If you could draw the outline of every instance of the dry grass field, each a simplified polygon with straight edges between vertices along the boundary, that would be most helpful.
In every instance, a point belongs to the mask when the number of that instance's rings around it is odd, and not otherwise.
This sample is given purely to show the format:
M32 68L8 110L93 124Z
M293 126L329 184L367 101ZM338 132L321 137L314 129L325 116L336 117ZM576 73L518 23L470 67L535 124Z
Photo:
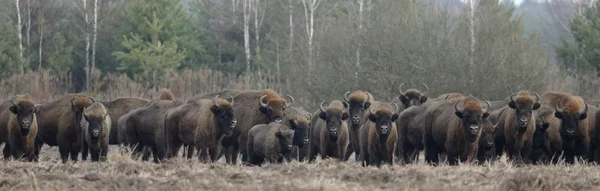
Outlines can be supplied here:
M85 191L96 190L370 190L527 190L600 190L600 172L597 167L585 164L546 166L516 166L502 162L479 166L463 164L455 167L442 165L437 167L421 164L402 166L362 167L356 162L338 163L333 160L319 161L313 164L293 162L285 164L268 164L261 167L251 167L226 165L221 161L214 164L204 164L195 160L175 159L162 164L134 161L129 158L130 153L120 154L117 147L111 147L108 162L100 163L83 162L63 164L59 162L57 148L44 147L40 163L32 163L12 161L8 162L0 162L0 190L81 190Z

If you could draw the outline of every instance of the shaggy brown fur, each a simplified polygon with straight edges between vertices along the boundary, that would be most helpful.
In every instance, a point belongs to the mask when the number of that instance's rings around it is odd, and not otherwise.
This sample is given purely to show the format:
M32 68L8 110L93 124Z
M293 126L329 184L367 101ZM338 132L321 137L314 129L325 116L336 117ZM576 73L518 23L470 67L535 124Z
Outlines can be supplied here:
M397 129L394 122L398 119L399 115L393 111L396 110L389 104L377 102L369 109L370 113L368 117L369 120L360 128L360 153L363 159L363 166L370 165L380 166L382 162L393 166L393 159L398 137Z
M247 156L246 147L248 132L252 127L258 124L266 124L270 122L282 122L285 116L285 110L289 105L286 100L273 90L269 89L266 89L262 91L249 91L238 94L235 98L235 104L233 105L233 109L238 122L231 137L226 137L232 147L230 151L225 153L228 163L236 163L238 155L241 152L243 156L243 162L247 162ZM260 100L263 95L265 95L264 100Z
M552 160L552 162L556 163L562 151L562 140L559 131L560 121L554 117L554 109L547 106L542 106L536 113L536 128L533 136L533 140L532 151L530 157L533 164L548 163Z
M175 100L173 93L169 90L167 89L162 88L164 89L160 89L157 93L157 98L153 100L171 100L171 101Z
M81 137L81 126L80 128L84 108L89 106L95 101L91 98L84 94L67 94L52 102L43 103L38 106L37 120L38 124L38 134L35 145L36 145L35 152L37 157L41 148L44 143L50 146L58 146L62 161L66 163L70 155L72 161L76 161L81 149L82 138Z
M450 165L456 165L459 161L470 161L475 157L474 155L478 145L478 140L481 133L481 128L482 124L489 114L486 111L489 107L482 108L480 102L477 98L469 96L454 103L443 103L436 106L428 108L426 112L424 137L425 149L425 158L427 163L434 164L438 164L440 155L446 153Z
M464 97L465 96L460 93L448 93L440 95L439 96L435 98L430 100L431 101L441 101L445 100L447 101L454 102L456 100Z
M82 124L83 129L82 134L83 139L82 160L86 160L88 151L91 155L92 161L100 161L98 160L106 161L107 157L108 150L109 138L111 127L111 120L109 116L110 111L100 102L95 102L84 110L84 120L82 120L83 126Z
M305 160L308 154L308 146L309 139L308 137L310 124L311 122L312 114L308 112L304 109L300 107L291 107L286 110L285 120L284 121L284 125L291 128L294 132L293 143L294 147L291 153L291 158L301 161Z
M225 90L218 92L203 94L194 95L194 96L187 100L189 101L197 101L201 99L212 99L216 96L218 95L221 98L227 98L230 96L234 97L241 93L242 93L242 91L230 89L225 89Z
M0 118L9 118L2 126L6 126L8 129L8 141L5 147L5 152L9 151L14 159L21 159L22 157L26 157L28 161L38 160L35 154L35 140L38 129L36 117L36 107L30 95L18 95L6 101L11 105L7 110L3 111L0 115L4 115ZM6 161L9 157L5 155Z
M498 125L505 132L501 135L504 137L504 142L499 142L497 148L504 148L509 158L513 161L519 163L528 162L531 151L532 141L536 123L533 113L535 110L539 109L541 105L535 101L540 101L533 93L526 91L519 91L518 93L511 95L511 100L508 105L504 106L502 115L497 119ZM499 152L503 150L498 150Z
M343 160L349 143L349 129L346 120L350 117L346 110L347 104L338 100L333 100L328 106L327 108L323 108L321 102L321 110L316 115L318 118L312 126L309 143L309 161L314 161L318 153L324 159L328 157L335 158L339 160Z
M351 93L347 92L344 97L345 97L345 101L349 104L349 112L350 118L348 119L348 123L350 131L350 145L349 145L345 155L344 160L348 160L352 153L355 153L355 159L360 162L360 151L359 140L358 136L360 127L364 124L365 120L368 113L367 111L371 104L375 102L373 97L370 93L360 90L358 90Z
M483 120L481 133L479 140L477 154L477 159L480 164L481 164L487 161L491 161L496 159L495 149L494 145L495 139L494 140L495 133L495 129L496 127L488 120Z
M282 163L293 149L292 142L294 131L280 123L273 122L268 124L260 124L253 127L249 130L248 135L247 149L249 161L248 162L253 165L260 165L266 161L272 163Z
M154 162L160 162L165 158L167 153L165 135L166 131L164 125L166 113L171 109L183 104L183 102L179 100L153 100L146 106L132 111L124 123L126 128L127 136L127 141L132 145L138 145L134 149L133 155L136 159L145 147L147 147L152 151ZM148 155L144 155L143 160L147 160Z
M423 84L425 88L425 92L422 92L416 89L409 89L403 92L402 89L404 83L400 85L399 91L400 95L397 97L393 99L392 103L398 104L399 108L399 112L401 112L406 109L413 106L419 106L426 102L428 99L428 97L424 95L427 93L428 89L427 85Z
M544 93L542 97L543 104L555 109L555 116L560 122L559 131L562 138L564 155L565 161L570 164L574 162L575 157L582 158L587 158L588 156L590 147L589 126L587 118L590 108L581 97L572 95L564 92L551 92Z
M107 108L108 112L111 122L111 128L110 133L109 144L114 144L112 145L121 144L118 140L118 121L120 117L133 110L142 107L147 104L148 104L149 100L137 98L119 98L112 101L99 101Z

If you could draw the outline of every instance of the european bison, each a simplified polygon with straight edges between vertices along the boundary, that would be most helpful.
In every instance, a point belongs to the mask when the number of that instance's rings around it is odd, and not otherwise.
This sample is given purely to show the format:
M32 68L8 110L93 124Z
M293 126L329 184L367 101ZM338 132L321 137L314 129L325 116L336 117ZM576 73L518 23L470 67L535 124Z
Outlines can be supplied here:
M118 119L129 112L133 110L144 106L148 104L149 100L137 98L119 98L112 101L99 101L104 105L108 111L108 114L111 121L111 126L110 133L109 144L113 145L122 144L118 140Z
M100 102L96 102L84 109L84 120L82 120L82 131L83 143L82 156L82 160L86 160L88 151L91 155L91 160L94 161L100 161L98 160L106 161L107 157L109 141L110 132L111 128L111 120L108 116L110 111Z
M482 108L480 102L476 97L469 96L454 103L443 103L436 106L428 108L426 112L424 136L425 152L425 161L435 165L439 163L440 154L446 153L450 165L456 165L459 161L470 161L475 157L474 155L478 145L478 140L481 132L480 127L484 125L486 118L489 116L488 109L491 105L486 101L487 108Z
M70 155L72 161L76 161L81 149L82 138L81 137L81 123L84 108L89 106L96 101L92 98L84 94L67 94L52 102L43 103L38 106L38 112L36 116L38 125L38 135L35 144L35 155L38 156L40 150L44 143L50 146L58 146L61 157L63 163L66 163Z
M587 119L588 113L588 105L581 97L572 95L564 92L555 92L551 91L544 94L542 100L543 100L543 104L555 108L554 116L559 120L559 131L562 139L563 147L563 156L566 162L570 164L574 163L575 157L579 157L583 158L588 156L590 147L589 126Z
M425 92L420 92L419 90L415 89L409 89L405 91L402 91L402 86L403 88L404 83L402 83L399 88L399 91L400 95L392 100L392 103L398 104L400 106L398 112L401 112L406 109L413 106L419 106L424 103L429 99L426 95L428 91L428 87L427 85L423 83L423 85L425 88Z
M9 100L7 100L1 105L8 106L8 109L4 110L0 113L2 119L9 119L7 120L2 120L2 126L6 127L8 131L7 134L2 135L8 135L8 140L4 149L4 156L6 161L11 156L15 159L21 159L22 157L26 157L28 161L32 161L37 160L37 156L35 154L35 141L38 130L36 115L37 109L30 95L17 95ZM0 106L0 108L6 108L1 106Z
M359 140L358 136L360 127L364 124L367 115L368 115L367 111L371 104L375 101L373 97L370 93L360 90L358 90L351 93L349 91L344 94L345 101L349 104L349 111L350 119L349 117L348 122L350 133L350 145L349 145L345 155L344 160L348 160L352 153L355 153L355 157L356 161L360 161L360 147Z
M225 90L218 92L203 94L196 95L187 100L190 101L195 101L203 99L212 99L217 96L224 98L226 98L230 96L234 97L241 93L242 93L242 91L230 89L225 89Z
M238 155L241 152L243 156L242 161L247 162L247 156L246 147L248 132L252 127L258 124L267 124L271 122L277 122L281 123L285 117L285 112L286 108L290 107L294 100L292 96L287 95L291 102L289 103L276 92L270 89L268 89L261 91L248 91L241 93L234 97L236 104L232 106L238 122L231 136L226 138L231 146L231 152L227 152L225 153L228 163L236 163Z
M286 110L285 120L284 121L284 125L291 128L294 132L293 143L294 147L291 154L291 158L300 161L305 160L306 156L308 155L309 131L312 115L312 114L300 107L291 107Z
M282 163L285 159L289 160L289 155L293 148L292 142L294 131L282 124L276 122L272 122L268 124L260 124L253 127L249 130L248 135L247 149L248 154L249 164L254 165L260 165L264 162L267 161L271 163Z
M349 115L347 111L348 103L333 99L327 108L322 107L325 101L321 102L319 111L315 114L319 118L315 120L310 133L309 148L309 161L315 161L317 154L321 155L322 159L329 157L335 158L339 160L343 160L349 143L349 132L347 122Z
M501 135L504 137L504 141L498 142L496 147L498 152L501 152L503 147L506 152L510 160L520 163L529 162L529 156L531 152L532 141L535 130L535 124L536 126L534 111L540 108L539 97L536 93L532 93L528 91L521 91L514 93L510 96L510 101L507 106L504 106L503 113L499 116L497 125L505 132Z
M379 167L382 163L386 163L393 165L394 154L398 138L397 129L394 122L398 119L399 115L395 112L399 107L395 104L391 104L396 107L394 108L389 107L389 104L379 103L375 103L369 109L368 122L367 120L360 130L360 151L363 159L362 166L371 165L375 165Z
M495 139L494 139L496 127L488 120L484 120L481 127L481 134L479 140L477 154L477 159L480 164L481 164L487 161L491 161L496 159L496 156L494 144Z
M537 111L536 116L536 124L535 131L533 137L532 151L530 156L532 164L548 163L550 162L557 163L562 151L562 140L559 131L559 122L554 116L554 109L544 105Z

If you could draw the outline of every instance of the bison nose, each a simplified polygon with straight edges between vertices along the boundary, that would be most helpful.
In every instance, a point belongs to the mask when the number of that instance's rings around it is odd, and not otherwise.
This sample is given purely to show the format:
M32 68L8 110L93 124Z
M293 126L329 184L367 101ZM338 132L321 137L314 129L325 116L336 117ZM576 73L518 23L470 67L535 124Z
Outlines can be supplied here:
M329 130L330 134L335 135L337 135L338 131L337 129L331 129Z
M92 134L94 137L98 137L100 133L100 131L96 129L94 130L92 130Z
M282 123L282 119L278 118L279 119L275 119L274 122L278 123Z
M28 121L22 121L21 124L21 126L25 128L29 128L30 122Z
M231 120L231 127L233 127L237 125L237 120L233 120L232 122Z
M287 145L287 150L292 150L293 149L293 145Z
M575 130L566 130L566 133L570 135L574 134L575 132Z
M310 143L309 142L309 140L310 139L307 138L303 139L303 143L306 144Z
M360 117L358 116L353 116L352 118L352 122L356 124L357 123L359 123L360 119Z
M491 141L487 142L488 147L489 146L491 146L495 143L492 141Z
M476 125L470 125L469 127L469 131L470 130L472 134L477 134L479 127Z

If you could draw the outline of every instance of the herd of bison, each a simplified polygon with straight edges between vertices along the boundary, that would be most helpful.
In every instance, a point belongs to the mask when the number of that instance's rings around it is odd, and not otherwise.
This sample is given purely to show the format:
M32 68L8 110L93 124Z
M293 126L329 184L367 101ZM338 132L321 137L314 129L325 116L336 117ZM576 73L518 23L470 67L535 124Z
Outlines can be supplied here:
M480 163L497 160L505 153L509 161L519 164L553 164L563 161L569 164L579 160L591 162L600 162L600 133L595 133L600 124L596 124L598 106L588 104L582 97L563 92L550 91L540 94L524 90L516 92L502 100L486 101L459 93L449 93L430 98L426 96L427 86L423 84L426 90L422 92L416 89L402 90L401 84L399 94L390 102L378 101L371 93L360 90L347 92L337 100L321 101L318 111L312 112L294 105L294 98L289 95L282 96L270 89L247 91L230 90L194 96L186 101L178 100L167 90L161 90L156 99L122 98L111 101L98 101L85 94L68 94L50 102L35 103L29 94L17 95L0 103L0 143L6 143L3 152L5 160L18 160L37 161L42 145L57 146L63 163L70 159L77 162L80 152L82 160L87 160L89 153L92 161L106 161L109 145L118 145L131 148L133 159L149 160L151 155L156 163L180 156L190 158L195 157L204 162L214 162L224 156L228 164L236 164L240 153L242 164L259 165L265 162L276 163L293 160L313 162L317 156L345 161L353 155L363 165L375 165L399 163L405 164L417 162L422 151L428 164L436 165L443 161L453 166L459 163Z

